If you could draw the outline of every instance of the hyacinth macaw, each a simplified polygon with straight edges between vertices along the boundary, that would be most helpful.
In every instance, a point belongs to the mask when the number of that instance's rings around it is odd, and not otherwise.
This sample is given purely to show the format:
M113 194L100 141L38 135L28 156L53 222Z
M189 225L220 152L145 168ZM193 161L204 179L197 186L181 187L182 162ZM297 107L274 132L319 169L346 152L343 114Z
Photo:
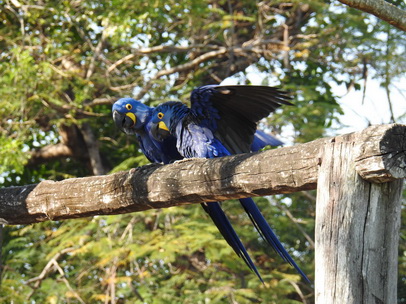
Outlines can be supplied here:
M136 100L129 98L122 98L115 102L112 109L113 115L113 119L118 128L127 134L136 136L142 151L151 162L158 163L167 163L178 160L183 158L178 151L176 147L176 138L172 136L166 136L166 138L158 141L151 136L151 119L154 108L148 106ZM211 218L229 245L231 246L238 256L242 258L248 266L259 278L263 283L263 281L256 267L237 234L221 208L220 204L215 202L201 204L203 208ZM282 144L282 142L271 136L259 130L254 136L254 140L251 148L256 151L261 149L267 145L277 146Z
M211 158L240 153L251 152L258 121L267 116L282 104L291 105L290 98L285 92L273 87L259 86L227 86L209 85L195 89L191 95L191 108L179 102L166 102L155 108L151 120L150 130L157 141L163 142L169 138L176 137L176 146L179 153L185 158L199 157L204 158ZM293 266L309 284L310 281L285 249L263 216L259 209L251 198L243 198L240 202L261 236L267 241L282 258Z

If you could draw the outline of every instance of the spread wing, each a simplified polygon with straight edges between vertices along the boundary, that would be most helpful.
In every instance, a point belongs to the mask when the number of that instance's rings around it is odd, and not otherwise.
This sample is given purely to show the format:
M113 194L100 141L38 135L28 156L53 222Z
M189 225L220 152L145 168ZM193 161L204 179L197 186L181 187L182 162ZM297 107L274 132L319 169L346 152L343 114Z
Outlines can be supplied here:
M231 86L209 85L196 88L191 95L191 108L193 113L200 121L201 125L207 127L213 131L216 136L232 154L239 153L249 152L259 120L266 117L282 105L293 105L288 101L292 98L286 92L274 87L262 86L231 85Z

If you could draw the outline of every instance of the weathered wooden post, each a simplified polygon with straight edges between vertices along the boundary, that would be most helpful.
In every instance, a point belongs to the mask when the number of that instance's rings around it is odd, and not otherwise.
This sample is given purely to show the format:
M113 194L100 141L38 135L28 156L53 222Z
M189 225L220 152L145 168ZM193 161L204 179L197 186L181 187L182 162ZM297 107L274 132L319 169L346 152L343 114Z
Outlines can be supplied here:
M400 220L400 205L403 180L406 170L406 135L404 126L392 125L392 127L384 126L371 127L361 132L335 138L325 145L320 155L321 163L318 179L316 217L316 267L315 274L316 304L345 303L350 304L397 303L397 267Z

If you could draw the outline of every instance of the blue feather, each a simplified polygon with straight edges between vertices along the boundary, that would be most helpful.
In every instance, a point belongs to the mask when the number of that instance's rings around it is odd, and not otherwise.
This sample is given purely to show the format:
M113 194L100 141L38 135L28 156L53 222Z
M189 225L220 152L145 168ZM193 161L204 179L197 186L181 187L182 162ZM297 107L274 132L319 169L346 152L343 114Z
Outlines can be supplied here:
M212 85L198 88L192 92L191 98L192 104L191 110L181 103L165 103L157 107L152 114L152 122L157 129L159 125L170 131L163 137L155 138L163 141L169 134L177 138L177 149L182 156L187 158L196 157L210 158L239 153L259 150L270 143L274 145L279 145L283 143L263 132L256 130L258 120L267 116L282 104L290 104L286 93L277 89L268 87L242 86L218 86ZM252 199L240 199L241 204L259 233L282 258L293 266L309 284L310 281L285 249L273 231Z
M255 152L258 151L267 146L271 146L274 147L283 145L284 143L271 135L268 134L260 130L257 130L252 144L251 145L251 151Z
M283 259L294 267L297 271L309 284L311 283L308 278L285 249L272 229L253 200L250 198L245 198L239 200L241 204L253 223L255 227L260 234L263 239L277 252Z
M228 219L221 208L219 202L213 203L206 203L202 204L203 208L209 215L227 242L233 249L239 257L241 257L248 266L258 277L263 284L264 282L256 267L250 257L244 246L236 233Z
M153 130L152 115L154 108L149 107L136 100L129 98L124 98L117 101L113 106L113 118L117 126L124 132L131 135L135 134L142 151L151 162L166 163L184 158L179 153L177 149L177 141L175 137L170 136L157 140L152 137ZM262 283L264 282L251 258L218 202L200 204L207 214L208 214L224 238L236 253L258 277ZM182 104L174 102L168 102L159 110L166 112L170 110L174 110L170 120L168 124L174 125L189 112L188 107L182 107ZM195 151L187 152L183 152L188 155L202 154L214 157L223 155L226 151L219 151L209 144L206 148L199 152ZM193 140L199 141L206 140L216 140L210 130L205 129L198 133L193 133ZM126 114L131 112L134 116Z

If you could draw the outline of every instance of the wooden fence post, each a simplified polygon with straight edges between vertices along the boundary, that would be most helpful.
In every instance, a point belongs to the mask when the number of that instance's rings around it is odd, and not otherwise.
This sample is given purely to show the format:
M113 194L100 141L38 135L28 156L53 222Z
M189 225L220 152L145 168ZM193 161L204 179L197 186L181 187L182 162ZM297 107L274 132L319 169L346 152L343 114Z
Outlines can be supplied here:
M385 177L379 175L378 167L383 167L393 155L385 155L385 143L392 140L392 145L405 145L401 142L396 142L400 137L389 139L383 136L381 141L370 144L369 137L364 135L363 139L343 140L339 136L325 146L320 156L320 166L317 190L316 223L315 285L316 303L321 304L345 303L352 304L397 303L397 264L400 221L400 205L403 180L399 179L386 182ZM369 173L361 172L365 167L364 162L368 162ZM362 179L360 174L371 180Z

